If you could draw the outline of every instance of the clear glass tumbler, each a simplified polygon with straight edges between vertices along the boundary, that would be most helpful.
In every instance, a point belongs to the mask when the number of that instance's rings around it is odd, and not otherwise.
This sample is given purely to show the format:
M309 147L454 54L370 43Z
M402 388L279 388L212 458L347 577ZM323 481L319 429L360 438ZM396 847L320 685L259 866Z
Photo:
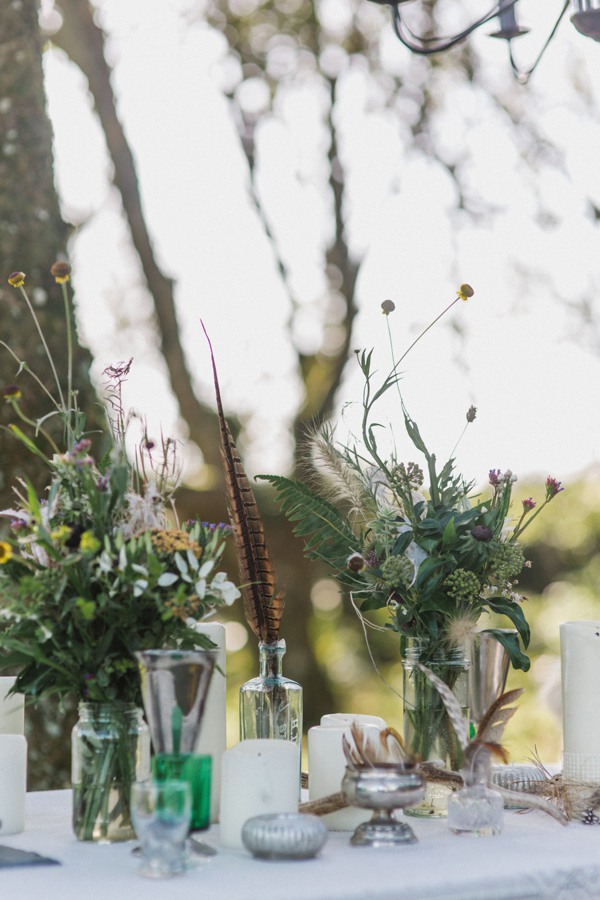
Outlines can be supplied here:
M165 878L185 873L186 839L189 831L191 815L191 791L188 781L167 781L160 783L145 782L133 784L131 792L131 813L136 833L141 845L142 853L138 874L148 877Z

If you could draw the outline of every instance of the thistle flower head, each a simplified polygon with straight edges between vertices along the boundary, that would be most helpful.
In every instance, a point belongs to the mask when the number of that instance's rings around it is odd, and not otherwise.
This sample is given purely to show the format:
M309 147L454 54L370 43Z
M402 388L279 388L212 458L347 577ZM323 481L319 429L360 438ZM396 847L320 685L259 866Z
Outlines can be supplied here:
M492 529L487 526L477 525L471 530L471 534L476 541L483 542L487 542L493 539L493 533Z
M347 568L352 572L357 573L361 571L365 568L367 564L365 558L360 554L355 552L355 553L350 554L347 560Z

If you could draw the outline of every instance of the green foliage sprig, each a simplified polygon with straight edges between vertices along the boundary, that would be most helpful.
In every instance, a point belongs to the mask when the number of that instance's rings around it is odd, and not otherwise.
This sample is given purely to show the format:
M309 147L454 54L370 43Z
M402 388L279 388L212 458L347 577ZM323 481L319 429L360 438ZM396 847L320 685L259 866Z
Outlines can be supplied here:
M555 478L547 478L545 499L538 508L531 498L523 502L523 509L516 525L510 526L511 494L516 477L509 471L489 471L490 496L483 499L472 496L474 485L455 472L454 455L439 469L436 456L428 450L415 421L407 411L399 386L399 364L406 356L407 350L378 387L374 382L373 350L356 354L364 378L362 428L362 441L347 445L337 443L329 425L318 430L312 437L312 459L320 478L319 490L280 476L258 476L273 484L286 515L296 523L295 533L306 539L306 556L329 563L344 591L360 606L360 613L386 608L390 614L387 627L400 634L402 647L407 637L428 637L432 655L440 645L451 646L464 642L474 630L483 613L507 616L517 633L491 628L486 630L502 642L515 668L529 669L529 660L523 651L529 644L530 632L516 588L518 576L526 561L517 539L546 504L564 488ZM377 438L382 426L371 419L376 402L392 388L397 389L405 428L414 447L424 458L429 487L424 491L425 473L416 462L401 463L394 448L388 457L381 452ZM411 349L458 300L473 296L473 289L463 284L456 298L407 349ZM394 307L390 300L381 305L387 317ZM473 406L467 413L467 426L476 418Z

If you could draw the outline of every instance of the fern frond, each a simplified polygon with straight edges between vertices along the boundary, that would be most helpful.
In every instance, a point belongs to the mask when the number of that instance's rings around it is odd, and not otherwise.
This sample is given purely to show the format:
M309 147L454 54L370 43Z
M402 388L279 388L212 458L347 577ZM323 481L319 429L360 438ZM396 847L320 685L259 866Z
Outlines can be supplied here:
M302 537L311 536L309 541L305 544L305 553L308 558L324 560L335 569L345 570L348 556L363 541L348 526L344 517L333 505L318 495L302 482L275 475L257 475L258 479L267 481L275 487L281 508L291 522L296 522L293 533Z

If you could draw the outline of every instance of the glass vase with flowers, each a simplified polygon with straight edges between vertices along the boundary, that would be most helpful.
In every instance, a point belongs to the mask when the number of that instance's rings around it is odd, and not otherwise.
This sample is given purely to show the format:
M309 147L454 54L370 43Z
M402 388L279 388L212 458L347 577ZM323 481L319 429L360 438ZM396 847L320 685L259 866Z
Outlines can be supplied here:
M142 419L124 412L121 391L132 361L106 369L107 449L97 461L73 385L68 290L69 266L58 262L52 270L64 293L68 337L67 386L64 391L40 330L56 381L53 389L44 384L10 348L3 345L19 365L18 378L33 377L52 403L51 413L40 422L29 419L18 384L9 386L3 393L19 422L7 428L48 470L47 490L41 499L25 478L14 485L17 505L0 513L10 521L11 533L0 545L0 614L4 623L0 632L0 667L21 666L14 689L34 701L49 694L73 694L80 700L80 720L73 733L73 825L77 837L84 840L125 840L134 837L128 801L132 782L150 778L149 732L142 718L140 680L135 651L166 647L189 649L213 646L210 640L190 627L224 604L229 606L240 593L218 566L230 527L194 521L179 524L174 499L178 476L175 441L164 438L156 449ZM135 420L141 427L141 437L132 462L126 450L126 434ZM23 273L13 273L8 282L21 292L37 324L35 312L26 293ZM64 447L60 447L47 421L52 415L61 421Z

